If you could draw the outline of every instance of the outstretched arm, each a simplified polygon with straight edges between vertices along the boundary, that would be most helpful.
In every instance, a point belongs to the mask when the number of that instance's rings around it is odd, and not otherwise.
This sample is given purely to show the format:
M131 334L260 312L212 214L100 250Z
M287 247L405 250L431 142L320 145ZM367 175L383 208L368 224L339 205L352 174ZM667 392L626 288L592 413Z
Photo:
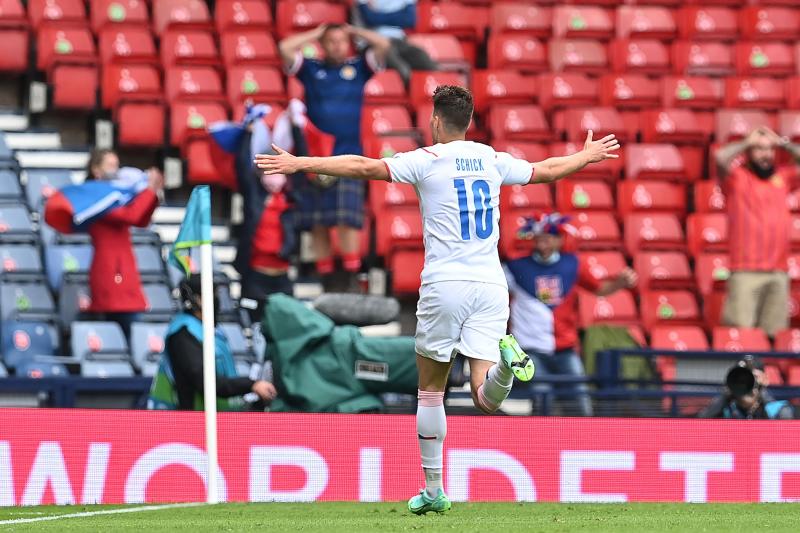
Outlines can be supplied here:
M620 144L613 133L597 141L592 140L593 132L589 129L583 150L571 155L550 158L532 164L534 170L531 184L550 183L561 179L582 169L588 165L606 160L619 158L619 154L612 153L620 148Z
M333 176L372 180L379 180L390 181L390 176L387 166L380 160L354 155L345 155L326 157L297 157L285 151L273 144L272 147L276 154L259 154L255 156L255 164L267 174L284 174L289 175L299 172L312 173Z
M365 40L373 51L378 62L383 64L391 44L389 39L374 31L364 28L348 25L348 30L351 35Z
M314 29L287 37L279 42L279 48L280 54L285 67L288 69L294 64L296 53L302 50L304 46L320 39L327 25L323 24Z

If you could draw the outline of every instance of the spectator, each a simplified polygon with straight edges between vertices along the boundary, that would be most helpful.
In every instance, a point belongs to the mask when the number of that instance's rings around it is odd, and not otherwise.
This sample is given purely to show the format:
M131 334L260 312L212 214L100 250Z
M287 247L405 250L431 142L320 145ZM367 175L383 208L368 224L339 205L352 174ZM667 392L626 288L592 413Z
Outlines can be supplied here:
M127 205L114 209L92 224L88 229L94 249L94 253L89 274L89 281L91 296L91 312L95 313L98 319L118 322L129 339L130 329L138 314L147 308L134 255L130 232L131 226L146 227L150 222L151 216L158 204L158 195L163 189L163 176L157 169L150 169L147 173L148 186ZM119 158L113 150L93 150L88 163L87 180L114 180L118 178Z
M787 200L790 183L797 173L796 165L800 158L800 145L791 143L765 126L752 131L744 140L731 143L721 148L716 154L719 176L726 178L731 275L728 281L728 292L722 319L729 326L762 328L770 337L787 326L789 282L787 271L791 218ZM792 156L794 164L776 167L776 147L785 148Z
M612 280L600 281L593 277L586 265L580 262L576 254L562 251L563 237L568 228L567 219L556 212L528 222L520 231L522 237L535 239L535 249L532 255L509 261L505 269L512 298L510 312L511 331L525 352L534 360L537 376L566 376L581 377L585 375L583 363L576 350L577 340L576 287L581 287L601 296L609 295L618 290L635 286L637 279L635 272L627 268ZM557 396L575 398L579 416L592 416L593 410L586 383L555 384Z
M699 418L770 419L794 419L794 409L788 401L776 401L767 390L768 383L762 362L751 356L747 356L728 371L725 382L725 391L698 414Z
M430 58L426 51L407 42L404 29L413 29L416 25L416 0L359 0L354 7L354 19L358 25L367 27L379 33L390 40L391 45L386 58L387 66L398 71L408 87L412 70L432 71L438 69L437 63Z
M382 67L390 42L375 32L346 25L323 25L315 29L289 37L280 42L280 51L288 74L297 76L304 86L308 118L317 128L336 137L334 154L361 154L360 123L364 86L375 71ZM297 192L300 229L311 229L313 237L313 246L319 272L327 289L330 289L334 268L329 229L336 226L345 270L348 274L350 288L358 287L356 276L361 268L360 243L360 229L363 225L364 203L364 190L362 181L347 178L337 179L325 178L302 180ZM324 51L324 59L304 59L301 49L315 41L319 41ZM348 58L352 48L351 41L352 36L362 37L371 47L356 58Z
M195 275L180 283L180 289L183 311L177 314L168 327L165 342L165 349L152 385L148 405L150 409L202 410L204 389L202 307L200 275ZM216 379L217 403L219 410L241 410L245 405L244 395L253 392L264 402L269 402L277 396L273 384L264 380L254 380L237 376L232 352L228 342L221 330L217 329L215 335ZM219 308L215 297L215 310Z

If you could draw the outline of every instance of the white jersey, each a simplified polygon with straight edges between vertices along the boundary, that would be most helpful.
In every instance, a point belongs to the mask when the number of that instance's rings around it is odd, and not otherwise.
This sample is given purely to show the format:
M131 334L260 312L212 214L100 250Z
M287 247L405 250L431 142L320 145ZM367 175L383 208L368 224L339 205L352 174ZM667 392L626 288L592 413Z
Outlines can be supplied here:
M443 281L481 281L506 286L506 279L499 259L497 247L499 236L499 197L501 185L527 184L532 176L533 169L530 163L494 149L486 145L469 141L455 141L407 152L383 159L393 182L410 184L415 187L420 204L425 252L425 264L422 274L422 285Z

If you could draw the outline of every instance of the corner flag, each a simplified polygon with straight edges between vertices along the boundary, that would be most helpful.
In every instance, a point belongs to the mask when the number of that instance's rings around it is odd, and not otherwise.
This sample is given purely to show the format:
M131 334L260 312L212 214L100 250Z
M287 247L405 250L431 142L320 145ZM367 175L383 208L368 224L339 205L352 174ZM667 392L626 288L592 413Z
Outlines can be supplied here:
M179 233L170 253L169 262L181 269L187 276L191 274L190 261L190 250L203 244L211 244L211 218L210 189L208 185L194 187L191 194Z

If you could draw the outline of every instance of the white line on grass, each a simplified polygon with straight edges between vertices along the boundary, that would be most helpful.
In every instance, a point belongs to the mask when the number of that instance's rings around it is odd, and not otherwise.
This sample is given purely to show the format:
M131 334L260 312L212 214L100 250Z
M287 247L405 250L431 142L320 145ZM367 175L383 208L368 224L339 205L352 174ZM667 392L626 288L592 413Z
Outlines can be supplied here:
M97 511L73 513L54 515L32 518L25 518L5 520L0 520L0 525L16 524L56 520L71 518L78 518L95 516L100 515L155 511L157 510L200 506L206 503L184 503L144 506Z

